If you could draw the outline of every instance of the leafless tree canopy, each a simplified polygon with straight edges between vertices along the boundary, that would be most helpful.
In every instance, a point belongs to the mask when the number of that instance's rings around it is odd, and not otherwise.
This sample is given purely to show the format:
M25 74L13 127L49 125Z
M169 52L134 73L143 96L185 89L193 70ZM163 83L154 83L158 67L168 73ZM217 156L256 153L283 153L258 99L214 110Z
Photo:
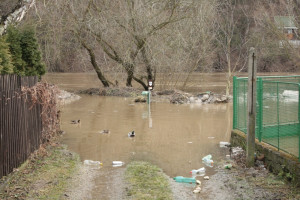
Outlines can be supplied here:
M36 2L21 24L36 24L44 59L48 67L48 71L95 71L104 86L114 85L117 74L123 74L122 79L127 86L137 83L146 89L148 79L155 81L158 73L167 86L170 82L170 87L185 87L192 73L196 71L208 72L217 71L226 72L228 81L227 86L227 94L231 85L232 76L237 72L247 70L246 66L248 49L253 46L259 53L258 63L259 71L289 71L296 70L299 64L299 50L294 48L290 45L279 46L279 40L286 40L285 34L274 23L274 16L291 16L299 25L299 1L283 0L272 1L262 0L147 0L126 0L122 1L100 0L48 0L38 1L30 0ZM1 11L14 9L16 5L29 0L3 0L0 4Z

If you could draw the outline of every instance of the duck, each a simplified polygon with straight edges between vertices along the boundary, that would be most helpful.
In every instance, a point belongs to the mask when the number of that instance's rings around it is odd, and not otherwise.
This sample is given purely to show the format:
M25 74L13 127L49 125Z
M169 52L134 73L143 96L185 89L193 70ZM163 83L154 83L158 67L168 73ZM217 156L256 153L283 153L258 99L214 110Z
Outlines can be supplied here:
M135 137L135 132L133 131L128 133L128 137Z
M103 130L101 131L100 132L100 133L105 134L109 134L110 132L110 130Z
M79 124L80 123L80 119L76 120L71 120L71 124Z

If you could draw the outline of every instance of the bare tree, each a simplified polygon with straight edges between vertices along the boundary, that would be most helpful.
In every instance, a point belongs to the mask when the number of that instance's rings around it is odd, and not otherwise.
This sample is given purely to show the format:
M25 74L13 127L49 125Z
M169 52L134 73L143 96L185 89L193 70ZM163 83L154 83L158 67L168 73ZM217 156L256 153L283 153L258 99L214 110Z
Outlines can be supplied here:
M226 95L228 96L230 91L232 78L238 66L243 69L245 65L247 60L247 56L246 45L249 40L249 28L250 22L248 17L246 13L241 4L236 0L223 0L219 2L217 9L217 15L218 19L217 30L217 44L220 48L221 52L225 55L227 65L226 86ZM241 17L243 17L243 28L239 26L239 22Z
M6 29L9 24L21 21L27 13L30 8L35 5L35 0L5 0L0 2L0 35L2 35Z
M75 31L82 42L87 43L91 41L96 41L99 46L108 57L120 65L126 71L127 75L126 86L132 86L132 80L134 80L147 89L147 80L151 80L155 83L157 67L153 65L152 58L152 51L150 42L157 33L166 27L183 18L176 11L178 5L175 1L169 0L159 1L142 1L128 0L124 2L112 2L107 0L97 1L91 0L87 2L76 1L68 2L68 7L73 15L74 23L76 27Z

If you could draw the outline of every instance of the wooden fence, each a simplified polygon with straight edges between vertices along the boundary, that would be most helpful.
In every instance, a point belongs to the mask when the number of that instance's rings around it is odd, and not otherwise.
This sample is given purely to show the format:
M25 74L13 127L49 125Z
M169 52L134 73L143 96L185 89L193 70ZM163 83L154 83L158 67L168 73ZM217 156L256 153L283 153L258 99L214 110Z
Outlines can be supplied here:
M38 149L41 143L42 135L42 122L41 115L42 109L40 104L33 105L30 101L31 98L25 95L21 95L21 86L33 87L38 81L38 77L22 77L14 75L0 75L0 177L5 176L21 165L28 157L31 153Z

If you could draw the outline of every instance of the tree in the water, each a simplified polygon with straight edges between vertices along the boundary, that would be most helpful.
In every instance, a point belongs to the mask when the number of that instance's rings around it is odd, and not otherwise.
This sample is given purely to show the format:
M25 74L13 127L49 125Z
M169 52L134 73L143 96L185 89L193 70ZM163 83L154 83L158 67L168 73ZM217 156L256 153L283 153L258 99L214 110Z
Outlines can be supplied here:
M20 75L25 75L25 64L26 64L22 58L21 38L21 34L19 30L12 26L9 26L7 30L7 41L9 44L10 53L12 54L12 62L14 66L14 73Z
M0 37L0 73L3 74L8 74L13 73L13 66L11 60L11 55L9 51L9 46L4 37Z
M22 58L25 63L25 75L30 76L40 76L45 74L45 66L42 62L41 57L41 53L39 50L39 46L36 38L34 29L30 27L26 27L23 31L21 37L20 43L22 51Z

